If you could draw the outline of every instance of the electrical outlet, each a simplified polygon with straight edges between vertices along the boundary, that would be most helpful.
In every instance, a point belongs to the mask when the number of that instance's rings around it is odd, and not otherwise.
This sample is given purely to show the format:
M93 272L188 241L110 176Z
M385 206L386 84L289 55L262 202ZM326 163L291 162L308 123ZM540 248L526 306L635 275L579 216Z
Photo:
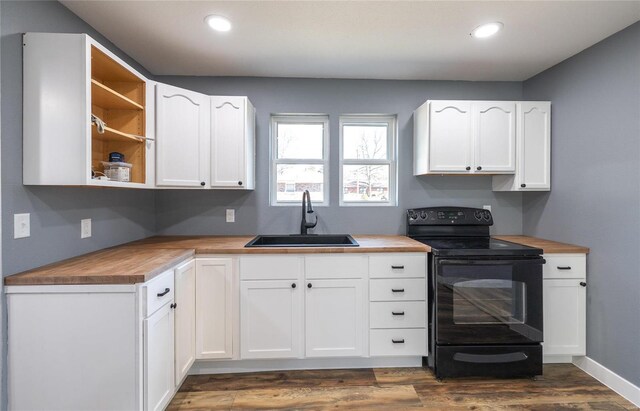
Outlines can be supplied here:
M226 221L227 223L231 223L235 222L235 210L233 209L226 209Z
M14 214L14 239L30 237L30 213L24 213L22 214Z
M492 209L491 205L484 205L483 208L484 209L489 211L490 213Z
M81 222L81 238L88 238L92 236L91 221L91 219L82 219Z

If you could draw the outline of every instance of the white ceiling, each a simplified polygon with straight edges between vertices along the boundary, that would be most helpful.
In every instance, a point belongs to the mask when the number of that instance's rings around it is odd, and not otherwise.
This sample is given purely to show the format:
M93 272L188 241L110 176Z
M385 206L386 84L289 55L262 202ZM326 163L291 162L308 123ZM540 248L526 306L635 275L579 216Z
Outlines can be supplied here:
M524 80L594 44L640 19L640 1L300 1L63 1L63 4L109 39L155 75L185 75L397 79L466 80ZM495 37L481 40L472 38L468 33L483 22L502 21L505 28ZM203 21L210 14L224 15L232 21L233 29L227 33L214 33Z

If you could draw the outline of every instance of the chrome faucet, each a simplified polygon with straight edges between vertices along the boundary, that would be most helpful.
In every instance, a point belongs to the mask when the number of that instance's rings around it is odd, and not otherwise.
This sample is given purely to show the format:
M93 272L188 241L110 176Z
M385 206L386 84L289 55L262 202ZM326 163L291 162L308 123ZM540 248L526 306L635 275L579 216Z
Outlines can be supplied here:
M302 203L302 209L301 230L300 235L308 235L308 229L316 227L318 217L313 210L310 198L310 194L308 190L305 190L303 194ZM312 222L309 222L307 219L310 215L314 217Z

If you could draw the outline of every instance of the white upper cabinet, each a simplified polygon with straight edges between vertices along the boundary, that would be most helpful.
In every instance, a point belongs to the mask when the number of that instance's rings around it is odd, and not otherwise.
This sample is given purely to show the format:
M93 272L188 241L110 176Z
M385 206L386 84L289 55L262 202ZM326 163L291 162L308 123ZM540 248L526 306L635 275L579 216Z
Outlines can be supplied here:
M255 109L247 97L237 96L211 96L211 180L210 184L212 188L255 189L255 172L254 167L255 159Z
M28 185L50 185L99 186L145 188L153 186L153 153L155 149L153 142L153 101L148 91L154 87L146 78L86 34L26 33L23 38L23 184ZM125 162L131 164L127 181L106 180L103 162L108 162L111 151L125 154ZM92 124L92 115L101 120L104 128Z
M452 172L468 172L472 164L472 124L471 103L463 101L433 101L430 106L428 124L429 137L427 150L428 156L429 172L447 173Z
M476 102L472 104L473 108L475 153L474 164L476 172L495 173L515 173L516 145L516 102Z
M157 166L156 173L158 186L191 187L199 187L206 188L209 174L209 130L210 124L209 97L199 93L159 83L156 88L156 102Z
M518 102L517 107L517 140L517 164L515 176L493 176L493 191L549 191L551 183L550 171L551 121L551 102Z

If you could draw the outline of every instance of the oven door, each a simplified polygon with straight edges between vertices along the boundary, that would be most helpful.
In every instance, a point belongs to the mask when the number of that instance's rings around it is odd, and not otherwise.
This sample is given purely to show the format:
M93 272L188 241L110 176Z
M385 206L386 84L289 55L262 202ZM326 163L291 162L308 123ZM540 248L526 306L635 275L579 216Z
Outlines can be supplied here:
M543 342L542 280L542 265L545 261L541 257L525 258L482 259L477 257L461 258L442 258L437 258L434 265L436 310L436 343L445 345L474 344L526 344Z

